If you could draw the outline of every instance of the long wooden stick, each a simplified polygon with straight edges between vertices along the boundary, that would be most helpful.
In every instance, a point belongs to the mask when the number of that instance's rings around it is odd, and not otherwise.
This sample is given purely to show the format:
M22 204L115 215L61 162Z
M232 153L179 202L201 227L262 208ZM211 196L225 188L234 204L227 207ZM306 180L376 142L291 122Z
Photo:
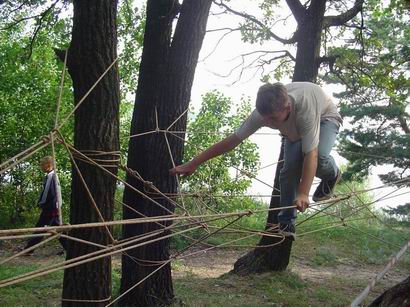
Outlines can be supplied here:
M56 178L56 183L58 186L57 190L58 208L59 222L61 226L63 222L62 213L62 200L61 189L59 180L58 176L57 161L56 157L54 137L54 133L51 133L50 135L52 151L54 167L54 170ZM58 96L56 110L55 118L54 129L57 129L59 116L61 105L62 95L64 87L65 74L67 61L68 49L66 49L61 77Z

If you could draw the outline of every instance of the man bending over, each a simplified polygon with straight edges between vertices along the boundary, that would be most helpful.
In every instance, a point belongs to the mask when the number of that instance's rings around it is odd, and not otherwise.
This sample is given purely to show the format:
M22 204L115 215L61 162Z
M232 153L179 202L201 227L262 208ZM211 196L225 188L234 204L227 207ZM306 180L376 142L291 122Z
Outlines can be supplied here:
M313 196L313 201L322 201L332 197L334 187L340 178L341 174L333 158L330 153L336 139L342 119L335 105L318 85L307 82L295 82L285 85L280 83L270 84L265 84L259 88L256 101L256 108L234 133L202 152L191 160L170 170L171 175L179 174L189 176L204 162L231 150L237 146L245 139L262 127L269 127L273 129L278 129L285 139L284 148L284 163L280 173L280 207L295 205L302 212L309 207L309 192L315 175L322 179ZM295 208L281 210L278 215L278 219L281 231L285 234L293 236L295 230L294 225L297 213Z

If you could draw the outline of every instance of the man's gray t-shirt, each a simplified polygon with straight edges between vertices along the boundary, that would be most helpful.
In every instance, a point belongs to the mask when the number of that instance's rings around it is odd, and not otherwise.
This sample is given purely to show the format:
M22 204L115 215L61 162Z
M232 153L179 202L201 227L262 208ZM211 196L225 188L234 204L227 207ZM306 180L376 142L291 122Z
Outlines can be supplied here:
M324 120L330 120L340 125L343 121L337 110L336 106L332 101L325 93L320 86L309 82L294 82L285 86L291 101L292 106L290 114L287 120L276 127L273 123L266 119L255 109L250 115L235 132L236 136L242 141L257 131L260 127L269 127L273 129L279 129L280 133L292 142L302 140L302 152L308 153L317 147L319 142L320 128L320 122Z

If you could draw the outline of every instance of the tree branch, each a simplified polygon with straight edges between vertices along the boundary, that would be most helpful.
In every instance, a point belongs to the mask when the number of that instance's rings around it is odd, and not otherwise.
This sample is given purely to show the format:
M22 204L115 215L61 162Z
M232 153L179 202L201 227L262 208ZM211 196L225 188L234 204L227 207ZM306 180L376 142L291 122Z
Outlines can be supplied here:
M410 134L410 129L404 116L403 115L399 115L398 118L399 123L401 127L405 134Z
M205 31L208 33L211 32L226 31L218 40L211 52L204 57L203 59L199 60L199 62L202 62L209 58L216 50L224 38L233 32L240 30L239 28L235 29L229 28L222 28L220 29L209 30Z
M215 0L213 2L217 5L224 8L229 12L236 15L240 16L256 24L261 27L261 30L266 31L269 35L270 36L276 40L284 44L291 44L297 42L296 37L294 34L291 38L287 39L280 37L274 33L265 25L255 17L244 12L240 12L233 9L228 6L222 2L222 0L218 2Z
M263 53L263 55L277 53L282 53L284 54L279 57L289 57L291 60L296 61L295 57L288 51L286 50L272 50L274 51L266 50L258 50L254 51L242 54L233 58L232 60L236 59L240 57L243 57L259 53Z
M356 0L352 8L351 8L344 13L340 14L341 15L329 16L325 16L324 21L324 28L330 27L333 26L341 26L345 24L348 21L354 18L362 9L363 4L364 0Z
M256 68L256 70L253 75L251 79L261 70L264 72L264 66L270 64L275 60L288 57L290 60L288 61L295 61L295 57L288 51L284 50L266 51L264 50L258 50L242 54L241 54L231 59L230 62L240 58L240 62L235 66L226 74L222 74L210 72L217 76L225 78L229 77L236 71L240 68L238 76L230 85L237 83L242 77L245 71ZM279 55L268 59L262 58L269 54L276 54L278 53L283 53ZM248 63L246 62L247 58L253 55L258 55Z
M6 30L10 29L15 26L24 21L32 19L40 18L40 20L44 18L56 5L59 1L60 0L56 0L55 2L50 5L50 7L49 7L39 14L38 15L28 16L15 20L8 25L3 28L2 29L2 30Z
M288 6L292 12L296 20L299 24L302 22L305 17L306 13L306 9L301 3L299 0L286 0Z
M20 8L21 10L23 6L27 4L28 0L24 0L20 5L13 9L8 12L9 15L15 12L20 10ZM3 3L0 3L1 4ZM1 0L0 1L1 2Z
M240 30L240 28L236 28L222 27L224 28L219 28L206 30L206 33L216 32L223 31L229 31L231 32Z
M29 52L28 54L28 58L30 58L32 54L35 41L36 38L39 32L43 25L43 22L45 19L54 8L59 1L60 0L56 0L52 5L41 14L40 15L40 19L38 20L38 24L34 31L30 41L30 43L28 47Z

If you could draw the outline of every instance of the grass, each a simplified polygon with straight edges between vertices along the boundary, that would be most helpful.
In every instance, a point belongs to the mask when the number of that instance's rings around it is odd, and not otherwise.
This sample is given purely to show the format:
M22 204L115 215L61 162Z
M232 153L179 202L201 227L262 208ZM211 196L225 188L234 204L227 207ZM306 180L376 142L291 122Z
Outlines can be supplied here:
M178 299L174 306L309 306L319 306L326 303L326 306L340 306L349 304L349 299L336 289L303 281L299 276L291 272L280 272L282 273L254 275L247 277L242 277L230 275L225 275L219 278L213 279L196 279L191 277L179 280L176 283L175 289ZM341 281L335 280L336 283Z
M27 306L55 306L56 298L61 297L61 288L63 277L63 271L59 271L49 275L30 280L26 282L19 284L3 288L0 289L0 306L26 307ZM1 280L32 271L39 268L39 265L29 265L2 265L0 271L0 278Z
M311 235L307 235L297 242L295 249L296 253L306 252L316 265L332 265L340 263L351 262L373 265L380 265L386 263L393 253L398 251L407 240L409 236L409 229L403 229L397 228L391 229L386 227L375 219L352 222L347 222L347 225L354 227L343 226L325 230ZM408 252L402 259L401 264L410 265L410 256ZM309 229L320 229L320 222L313 222L309 225ZM323 218L324 222L330 218Z

